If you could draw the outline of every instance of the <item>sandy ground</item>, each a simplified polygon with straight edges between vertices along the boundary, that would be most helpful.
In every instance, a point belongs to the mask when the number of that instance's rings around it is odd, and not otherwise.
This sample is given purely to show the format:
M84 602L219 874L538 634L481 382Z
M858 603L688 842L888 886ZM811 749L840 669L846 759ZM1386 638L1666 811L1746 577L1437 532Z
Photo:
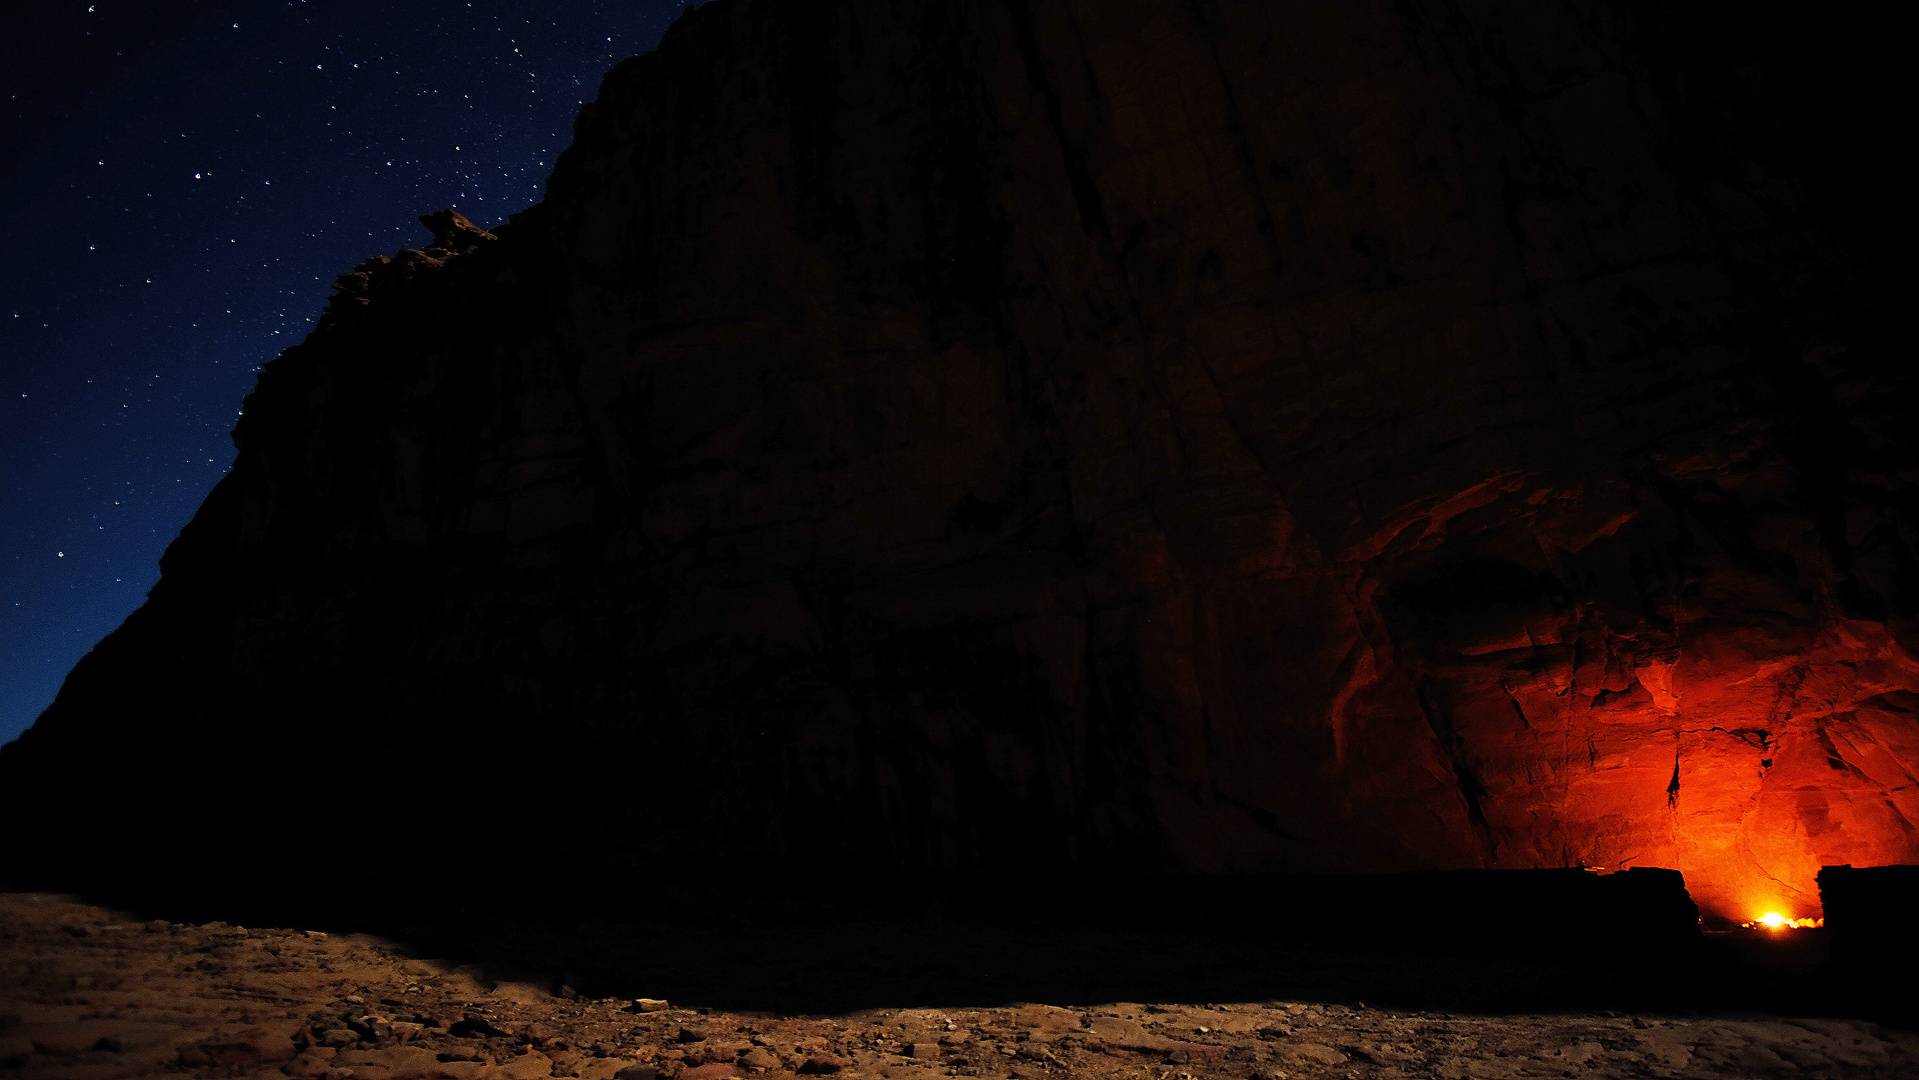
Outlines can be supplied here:
M366 1080L536 1080L708 1080L810 1076L923 1080L954 1076L1041 1080L1302 1080L1306 1078L1707 1077L1919 1077L1919 1035L1856 1019L1741 1014L1408 1010L1355 997L1414 985L1427 1000L1503 986L1512 1000L1550 996L1559 977L1539 969L1362 958L1292 960L1288 975L1255 948L1215 945L1210 962L1240 957L1238 980L1217 977L1162 939L961 930L824 928L797 949L792 936L663 928L603 929L563 941L524 932L513 942L464 939L489 960L422 956L422 948L364 934L147 920L51 894L0 893L0 1075L98 1080L151 1075L206 1077L258 1076ZM1288 983L1314 996L1201 1002L1188 991ZM1158 985L1160 1001L1115 1001L1080 995ZM1048 987L1060 996L1047 1002L993 1000L1017 985ZM653 989L662 997L590 996L577 985ZM530 957L569 960L581 970L542 973L523 966ZM1047 976L1024 984L1001 976L1040 968Z

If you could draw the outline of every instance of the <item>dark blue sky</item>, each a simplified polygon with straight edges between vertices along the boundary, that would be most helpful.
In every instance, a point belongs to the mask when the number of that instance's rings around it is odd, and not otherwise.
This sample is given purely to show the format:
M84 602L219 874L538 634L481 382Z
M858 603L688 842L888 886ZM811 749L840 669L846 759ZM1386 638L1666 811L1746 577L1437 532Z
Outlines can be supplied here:
M0 52L0 373L0 743L18 736L50 701L74 662L137 607L158 577L157 559L234 458L228 433L259 366L303 337L325 304L332 279L363 259L425 242L417 215L448 205L487 225L540 200L553 157L569 143L572 120L615 61L653 48L683 0L390 0L344 4L302 0L27 0Z

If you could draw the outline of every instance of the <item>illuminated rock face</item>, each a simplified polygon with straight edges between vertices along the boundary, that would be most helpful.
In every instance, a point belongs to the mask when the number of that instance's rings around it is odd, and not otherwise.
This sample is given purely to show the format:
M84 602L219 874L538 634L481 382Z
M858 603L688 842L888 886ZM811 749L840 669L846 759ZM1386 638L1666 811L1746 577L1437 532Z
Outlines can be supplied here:
M0 779L26 804L77 784L102 796L20 859L56 860L86 834L106 865L189 865L199 829L239 831L220 858L255 867L284 858L284 836L336 836L342 803L411 823L450 813L485 851L565 850L583 890L623 882L822 881L866 867L1053 871L1112 864L1205 872L1649 865L1679 867L1710 914L1816 913L1816 867L1919 858L1914 459L1910 385L1879 375L1845 254L1793 187L1749 160L1653 46L1665 30L1606 4L1503 12L1425 4L716 2L610 76L540 205L491 238L441 223L440 247L363 269L310 340L270 364L238 430L239 462L173 549L151 602L82 664L42 723L0 759ZM100 841L133 806L167 841ZM408 862L406 843L360 840L356 858Z

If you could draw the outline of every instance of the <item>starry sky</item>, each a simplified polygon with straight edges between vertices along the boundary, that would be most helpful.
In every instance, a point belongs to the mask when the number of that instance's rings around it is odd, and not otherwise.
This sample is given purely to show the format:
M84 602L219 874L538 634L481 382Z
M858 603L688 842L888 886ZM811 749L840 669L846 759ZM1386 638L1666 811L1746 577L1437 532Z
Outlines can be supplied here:
M0 52L0 478L0 743L17 737L50 701L74 663L139 605L158 577L157 560L234 458L229 433L259 367L306 334L339 275L364 258L424 243L417 215L448 205L489 226L539 200L554 157L569 143L573 118L614 62L652 49L684 0L94 0L27 0L11 9Z

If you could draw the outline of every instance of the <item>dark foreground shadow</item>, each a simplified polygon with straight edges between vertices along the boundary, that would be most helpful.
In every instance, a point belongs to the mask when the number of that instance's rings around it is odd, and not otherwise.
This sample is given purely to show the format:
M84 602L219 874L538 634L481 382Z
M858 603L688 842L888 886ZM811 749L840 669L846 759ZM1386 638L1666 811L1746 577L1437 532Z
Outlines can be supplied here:
M292 890L275 896L159 895L126 889L93 890L86 899L148 918L368 933L394 941L408 954L464 966L482 979L534 983L595 998L664 998L681 1007L787 1014L842 1014L869 1008L991 1006L1024 1001L1076 1006L1113 1002L1210 1003L1285 1000L1452 1013L1665 1013L1740 1012L1862 1017L1910 1028L1917 1016L1910 988L1911 974L1836 962L1824 930L1783 934L1674 932L1670 915L1595 919L1592 912L1538 910L1542 894L1564 898L1565 881L1470 876L1450 885L1430 874L1388 879L1315 879L1316 897L1300 898L1296 879L1135 882L1118 898L1109 883L1041 894L1001 884L997 903L956 885L934 906L900 904L897 890L864 907L738 898L624 905L547 895L540 903L502 902L478 892L426 902ZM1475 902L1489 909L1476 917L1458 906ZM1536 910L1497 902L1517 896Z

